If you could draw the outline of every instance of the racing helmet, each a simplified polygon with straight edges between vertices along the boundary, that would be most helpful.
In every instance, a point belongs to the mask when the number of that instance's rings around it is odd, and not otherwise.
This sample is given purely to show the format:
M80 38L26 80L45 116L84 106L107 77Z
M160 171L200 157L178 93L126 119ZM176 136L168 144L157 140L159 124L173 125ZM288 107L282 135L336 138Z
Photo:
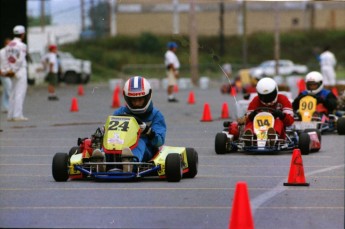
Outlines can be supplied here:
M134 76L127 80L124 86L123 91L124 98L126 102L126 104L129 110L134 114L142 114L146 112L152 101L151 98L152 94L152 90L150 84L146 78L139 76ZM144 102L140 107L136 106L133 104L133 100L137 98L144 98Z
M16 25L13 29L13 34L16 35L24 34L25 32L25 27L21 25Z
M306 86L308 93L312 94L316 94L320 92L323 88L324 87L323 82L323 78L322 74L316 71L313 71L309 73L306 75L305 83L306 81Z
M274 104L275 103L276 103L278 95L278 87L276 82L272 78L266 77L261 79L260 79L258 83L257 82L256 90L258 94L260 101L265 105L269 106Z

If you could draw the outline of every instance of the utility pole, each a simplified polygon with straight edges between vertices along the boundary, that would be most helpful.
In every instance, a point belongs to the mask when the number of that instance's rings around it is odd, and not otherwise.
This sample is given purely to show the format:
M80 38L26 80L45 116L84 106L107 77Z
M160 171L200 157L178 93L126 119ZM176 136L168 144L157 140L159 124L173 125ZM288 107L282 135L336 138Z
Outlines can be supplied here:
M198 84L198 46L197 29L197 25L195 15L195 0L190 0L189 20L189 29L190 47L190 51L191 55L190 58L191 74L191 78L192 82L196 87Z
M179 34L179 12L178 8L179 4L179 0L172 0L173 2L173 34Z
M109 0L109 6L110 4L109 11L109 20L110 24L109 22L110 30L110 36L116 36L117 31L116 24L116 15L115 11L116 7L116 0Z
M80 0L81 12L81 30L82 32L85 31L85 13L84 4L84 0Z
M243 62L243 66L246 67L247 65L247 35L246 18L246 1L244 0L242 2L242 27L243 31L242 38L242 48Z
M45 29L45 0L41 0L40 8L41 12L40 11L41 15L40 19L41 29L43 33Z
M223 56L225 52L224 47L224 1L222 0L220 3L220 12L219 19L220 29L219 33L220 45L219 55L222 56Z
M279 8L279 4L277 1L275 4L275 25L274 42L274 50L275 68L275 74L276 76L279 75L279 68L280 50L280 21Z

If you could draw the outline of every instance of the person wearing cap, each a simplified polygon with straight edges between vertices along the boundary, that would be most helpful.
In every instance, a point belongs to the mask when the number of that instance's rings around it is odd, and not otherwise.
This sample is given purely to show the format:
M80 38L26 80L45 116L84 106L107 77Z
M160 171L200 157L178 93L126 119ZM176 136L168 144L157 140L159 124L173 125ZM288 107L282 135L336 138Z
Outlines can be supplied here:
M44 65L46 72L46 78L45 78L48 83L48 100L52 101L56 101L59 100L55 93L55 87L57 86L58 82L58 68L57 47L57 46L53 44L48 47L49 52L44 56L42 61Z
M23 114L23 106L26 94L27 88L27 64L26 60L27 50L27 45L23 43L25 35L25 27L21 25L16 25L13 30L14 37L5 48L5 62L4 71L8 73L6 74L11 77L12 89L10 94L8 116L7 114L8 121L27 121L28 119Z
M321 68L321 73L323 76L323 84L326 86L334 86L336 83L336 78L335 67L337 62L335 56L330 50L330 46L326 46L323 51L319 57L320 64Z
M180 65L179 61L175 53L178 47L176 43L174 42L170 42L168 44L167 43L168 49L165 54L165 64L167 77L168 83L167 93L168 95L168 102L178 102L174 95L174 88L177 84L177 79L179 75L179 71Z
M7 74L3 68L5 67L5 60L6 62L5 53L5 49L6 45L12 40L10 38L6 38L4 42L4 46L1 50L0 48L0 78L3 89L1 101L1 110L3 113L7 113L8 111L9 103L9 99L11 91L12 84L11 80L7 75Z

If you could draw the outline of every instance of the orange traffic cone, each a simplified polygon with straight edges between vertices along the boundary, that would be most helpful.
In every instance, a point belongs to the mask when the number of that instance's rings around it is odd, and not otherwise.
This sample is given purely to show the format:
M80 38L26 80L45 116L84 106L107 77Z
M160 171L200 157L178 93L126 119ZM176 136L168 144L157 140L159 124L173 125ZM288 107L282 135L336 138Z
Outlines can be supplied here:
M73 97L75 98L72 98L71 106L70 111L73 112L78 112L79 111L77 98Z
M306 87L304 79L299 79L301 80L298 80L297 84L298 90L299 95L302 91L306 90Z
M194 92L192 91L189 93L188 104L195 104L195 101Z
M301 154L300 149L294 149L293 151L288 180L288 182L283 184L285 185L283 186L309 186L309 183L306 183L306 180L304 175L304 171L302 158Z
M236 96L237 92L235 87L233 86L231 86L231 88L230 92L231 96Z
M117 84L114 91L116 91L113 93L120 93L120 86Z
M339 95L338 91L336 87L334 87L332 88L332 92L337 98Z
M204 108L203 115L201 121L205 122L209 122L212 121L212 118L209 104L207 103L204 104Z
M254 227L254 222L252 216L249 199L249 196L247 188L247 184L244 182L237 182L234 196L229 225L229 229L253 229Z
M116 108L120 107L119 91L119 89L117 90L116 88L113 93L113 95L112 108Z
M83 96L84 94L84 90L82 85L79 85L78 90L78 94L79 96Z
M175 85L174 86L173 92L176 93L179 91L178 85L177 84Z
M221 119L228 119L229 117L228 105L225 101L222 106L221 117Z

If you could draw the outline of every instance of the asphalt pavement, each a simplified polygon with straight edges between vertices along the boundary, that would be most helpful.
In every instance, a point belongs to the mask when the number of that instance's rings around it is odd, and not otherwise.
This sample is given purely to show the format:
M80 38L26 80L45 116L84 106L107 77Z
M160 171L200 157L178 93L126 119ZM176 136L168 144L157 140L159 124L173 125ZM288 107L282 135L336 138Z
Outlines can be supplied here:
M199 153L199 171L195 179L183 179L177 183L171 183L164 180L150 179L133 182L112 182L78 181L55 182L51 174L52 158L56 152L68 152L71 147L76 145L78 137L90 137L98 127L103 125L107 116L112 114L113 93L107 84L83 84L84 95L78 95L78 85L61 85L57 90L60 101L47 101L47 88L43 86L30 87L25 101L24 114L29 118L29 122L7 122L4 113L0 118L0 151L0 228L33 228L228 228L237 184L241 180L248 186L249 201L255 228L270 229L283 228L305 229L344 228L344 170L345 138L336 134L322 135L322 149L318 152L303 156L303 166L306 179L310 186L300 187L282 185L287 182L292 155L290 151L273 154L248 154L239 152L223 155L216 155L214 148L215 135L223 129L221 115L223 103L227 103L230 115L229 120L235 118L235 98L221 94L218 86L203 89L195 88L178 91L179 103L168 103L165 90L159 89L153 92L154 105L164 113L168 129L165 145L192 147ZM200 122L204 112L205 104L209 104L212 122ZM78 112L70 112L73 97L77 99ZM195 104L187 104L190 91L195 94ZM242 99L240 93L236 99ZM121 96L120 103L125 104Z

